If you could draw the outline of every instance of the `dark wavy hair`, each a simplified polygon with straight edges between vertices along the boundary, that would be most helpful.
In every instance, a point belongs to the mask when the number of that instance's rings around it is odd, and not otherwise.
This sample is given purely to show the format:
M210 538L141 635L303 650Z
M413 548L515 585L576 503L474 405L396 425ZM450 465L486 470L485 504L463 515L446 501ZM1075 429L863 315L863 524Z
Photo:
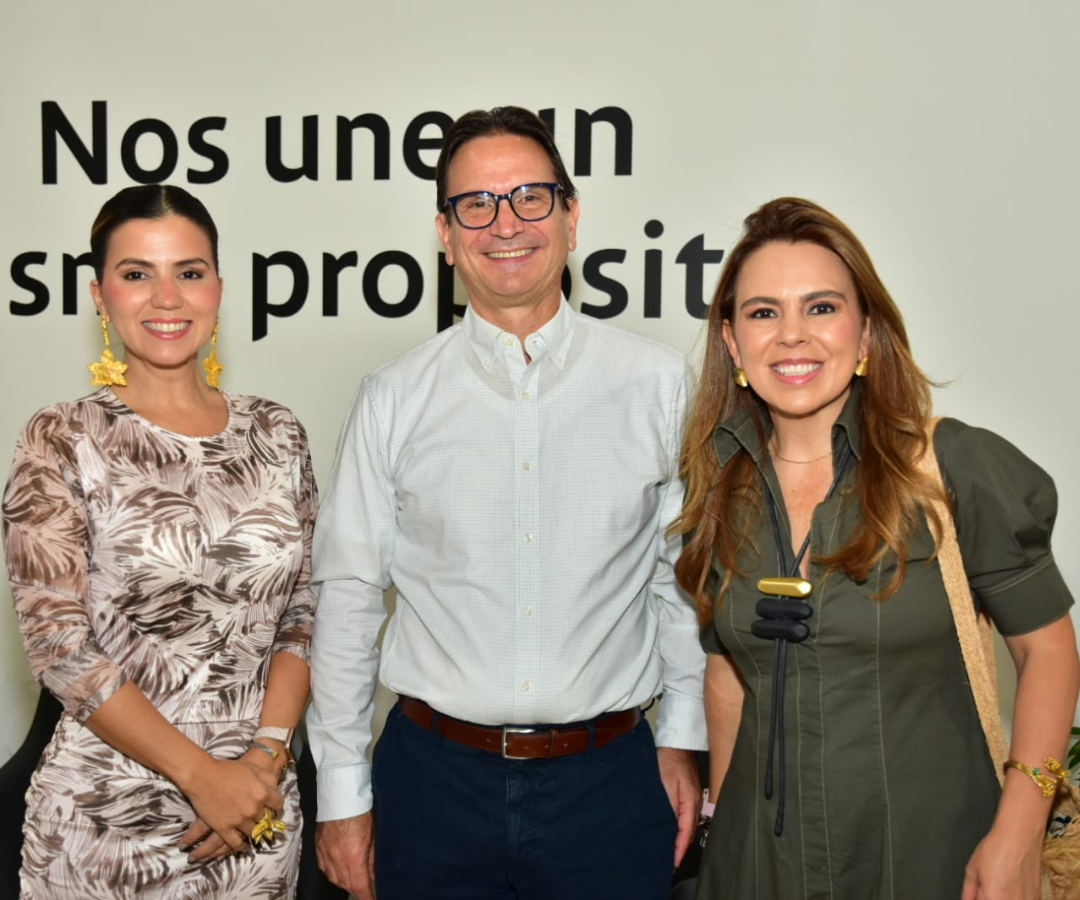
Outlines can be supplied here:
M211 245L214 268L219 269L217 228L205 206L189 192L177 186L165 184L153 184L132 186L122 189L103 205L92 226L90 241L92 262L96 277L100 281L102 277L110 238L114 231L127 222L134 219L158 219L170 215L182 216L195 223L206 235Z
M932 499L945 499L939 486L916 469L916 462L927 447L926 429L931 411L930 381L913 360L902 316L878 275L866 250L848 226L824 209L808 200L788 197L771 200L745 219L745 232L729 254L715 292L708 318L705 357L698 391L690 411L680 469L688 489L683 510L671 533L689 535L675 570L680 583L696 600L702 623L708 621L737 569L738 550L750 544L750 533L761 506L761 489L752 458L741 449L721 468L712 439L718 424L741 409L748 409L764 439L770 413L752 388L738 389L733 380L735 366L723 338L723 322L733 321L738 278L747 259L768 243L812 242L838 255L852 276L861 310L870 321L869 368L859 399L860 457L857 470L857 490L861 506L860 523L842 549L817 561L860 582L889 550L898 559L894 576L876 596L887 597L899 590L905 575L905 546L923 512L935 527L941 524L930 506ZM716 598L711 595L709 578L714 555L725 575Z

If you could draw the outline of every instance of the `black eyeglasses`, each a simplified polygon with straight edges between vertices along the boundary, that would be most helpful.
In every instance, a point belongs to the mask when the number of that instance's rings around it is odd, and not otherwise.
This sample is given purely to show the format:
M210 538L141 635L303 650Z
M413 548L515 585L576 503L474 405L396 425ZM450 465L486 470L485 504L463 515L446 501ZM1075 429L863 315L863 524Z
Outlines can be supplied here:
M497 219L500 200L507 200L515 214L522 220L530 222L542 220L550 216L553 210L557 191L563 189L558 183L533 183L522 185L507 193L499 194L487 191L467 192L448 198L446 204L452 209L459 223L466 229L481 229L489 226Z

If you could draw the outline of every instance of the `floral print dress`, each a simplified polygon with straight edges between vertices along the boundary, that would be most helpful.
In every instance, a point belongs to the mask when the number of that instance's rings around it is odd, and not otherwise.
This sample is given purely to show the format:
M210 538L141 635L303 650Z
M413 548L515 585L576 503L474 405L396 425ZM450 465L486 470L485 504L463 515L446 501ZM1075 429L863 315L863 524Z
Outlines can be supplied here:
M3 506L6 560L22 635L34 675L62 701L66 710L33 778L27 797L22 877L23 898L245 898L291 897L296 887L301 820L294 774L288 773L282 787L288 833L266 849L202 864L190 864L178 841L194 819L194 810L174 784L105 744L83 724L87 718L130 679L174 726L215 757L236 758L246 750L259 720L270 657L283 650L306 660L316 600L308 588L310 542L317 502L305 431L288 410L267 400L224 393L230 419L220 434L196 438L173 433L142 419L105 387L80 401L52 406L35 414L19 439Z

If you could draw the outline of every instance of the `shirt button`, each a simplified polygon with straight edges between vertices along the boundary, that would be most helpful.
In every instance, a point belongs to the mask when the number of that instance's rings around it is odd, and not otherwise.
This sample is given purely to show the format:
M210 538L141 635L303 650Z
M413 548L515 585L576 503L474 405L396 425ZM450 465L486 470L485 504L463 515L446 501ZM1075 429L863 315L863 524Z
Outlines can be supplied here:
M527 401L531 399L531 394L527 391L523 391L521 395L522 400Z
M512 338L507 338L505 341L505 345L508 347L513 347L515 342Z
M564 359L562 356L558 356L554 358L556 362L557 363L561 365L563 363Z
M527 679L522 685L522 690L526 692L531 691L531 684Z
M527 616L531 616L533 613L533 608L530 606L528 606L524 608L524 614Z
M526 532L524 536L526 542L532 542L533 538L531 532Z
M531 469L531 463L527 461L525 462L524 462L522 466L523 470L528 471L532 470Z

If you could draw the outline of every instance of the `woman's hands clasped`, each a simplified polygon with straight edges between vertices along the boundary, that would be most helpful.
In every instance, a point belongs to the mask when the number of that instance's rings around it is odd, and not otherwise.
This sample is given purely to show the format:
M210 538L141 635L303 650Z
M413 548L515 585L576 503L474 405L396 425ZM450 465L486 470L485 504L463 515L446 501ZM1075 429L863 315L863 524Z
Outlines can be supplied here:
M253 746L238 760L225 760L208 757L206 763L193 776L189 785L181 786L199 816L180 840L181 849L195 848L188 857L190 862L203 862L250 849L249 839L256 822L263 817L267 809L278 812L284 808L284 800L278 785L283 759L281 755L276 759L270 754Z

